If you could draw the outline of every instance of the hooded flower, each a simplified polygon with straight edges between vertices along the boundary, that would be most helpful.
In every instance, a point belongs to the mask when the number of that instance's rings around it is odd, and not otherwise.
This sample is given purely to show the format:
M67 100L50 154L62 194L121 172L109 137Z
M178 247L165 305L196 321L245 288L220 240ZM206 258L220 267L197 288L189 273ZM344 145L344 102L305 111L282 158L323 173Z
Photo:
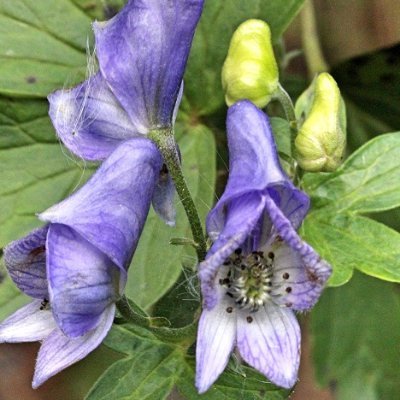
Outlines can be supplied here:
M244 361L261 372L274 384L287 388L292 387L296 381L300 354L300 329L293 311L304 311L312 307L317 300L331 272L330 266L318 256L312 248L300 239L296 232L309 209L309 200L306 194L296 188L281 169L275 145L267 117L249 101L240 101L229 109L227 123L230 163L230 174L225 192L207 218L207 230L214 242L205 261L200 264L199 273L204 301L204 307L199 324L196 357L197 361L196 385L200 393L206 391L219 376L227 364L231 352L236 347Z
M153 143L146 138L136 138L123 143L112 153L86 185L66 200L52 207L40 215L41 219L49 223L45 226L35 230L25 237L10 244L4 251L5 264L14 282L24 293L33 298L33 301L13 314L0 325L0 342L20 342L43 341L38 356L33 382L34 389L58 372L83 358L100 344L111 327L115 311L115 302L123 291L127 277L127 270L136 247L149 210L151 200L162 163L161 156Z
M156 129L169 129L173 124L182 93L182 80L195 28L202 10L203 0L129 0L126 5L115 17L108 21L94 23L96 50L99 66L99 72L78 86L70 90L61 90L49 95L50 109L49 114L59 137L69 150L85 160L104 160L122 141L135 137L143 136ZM175 212L172 202L174 194L172 180L170 178L161 180L154 194L153 205L157 213L170 224L174 224Z

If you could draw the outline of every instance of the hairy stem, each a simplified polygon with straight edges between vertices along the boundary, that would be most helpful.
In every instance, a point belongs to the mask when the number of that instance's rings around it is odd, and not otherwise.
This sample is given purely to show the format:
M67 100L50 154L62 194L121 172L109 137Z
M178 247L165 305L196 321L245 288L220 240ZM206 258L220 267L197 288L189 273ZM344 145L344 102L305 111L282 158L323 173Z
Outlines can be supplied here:
M149 135L150 139L156 144L164 158L164 161L173 180L178 194L188 218L194 240L196 244L196 251L199 263L204 260L206 253L206 243L204 233L196 207L185 180L184 176L183 176L176 144L172 130L158 130L156 131L151 131Z

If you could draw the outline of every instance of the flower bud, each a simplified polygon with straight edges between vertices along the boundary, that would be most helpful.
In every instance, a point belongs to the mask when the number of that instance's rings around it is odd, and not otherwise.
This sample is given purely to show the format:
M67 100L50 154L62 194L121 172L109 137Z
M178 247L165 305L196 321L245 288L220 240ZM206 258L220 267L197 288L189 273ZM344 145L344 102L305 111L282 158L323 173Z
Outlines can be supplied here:
M327 73L320 73L313 81L310 87L301 95L296 103L295 112L300 125L300 129L295 141L296 153L298 163L304 170L313 172L326 171L334 171L341 163L345 149L346 141L346 116L345 105L335 80Z
M225 99L228 106L230 106L238 100L247 99L251 101L260 108L266 107L278 85L279 75L278 67L273 52L271 40L271 33L268 24L263 21L254 19L250 19L241 24L234 33L231 40L228 54L222 69L222 85L225 92Z

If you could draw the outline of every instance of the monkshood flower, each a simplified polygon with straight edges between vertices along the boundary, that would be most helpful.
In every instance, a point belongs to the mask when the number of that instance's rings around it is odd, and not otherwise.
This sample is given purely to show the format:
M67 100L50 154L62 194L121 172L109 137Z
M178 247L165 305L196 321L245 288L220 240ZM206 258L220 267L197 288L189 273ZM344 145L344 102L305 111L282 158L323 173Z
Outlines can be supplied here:
M21 291L33 298L32 302L20 309L0 324L0 342L14 343L19 342L43 341L38 356L32 386L36 388L53 375L83 358L100 344L111 327L115 312L115 303L124 289L127 277L127 270L136 247L148 213L154 189L162 163L161 156L153 143L146 138L135 138L120 145L101 166L94 176L78 191L69 198L47 210L39 216L47 225L32 232L25 237L12 243L5 248L4 257L9 274Z
M108 21L94 23L96 50L99 66L99 72L78 86L70 90L57 91L49 96L50 108L49 114L59 137L68 149L81 158L88 160L104 160L122 141L135 137L146 135L153 130L170 129L173 124L182 94L182 80L196 25L202 10L203 0L129 0L126 5L115 17ZM174 224L175 212L172 202L174 194L172 180L163 176L154 194L153 205L157 213L170 224Z
M296 382L300 355L300 330L294 311L305 311L313 306L331 272L330 266L318 256L310 246L301 240L296 231L308 211L309 201L307 195L296 188L282 170L278 159L277 152L267 117L249 101L241 101L229 108L227 123L230 163L230 174L225 192L207 218L207 230L214 242L205 261L200 264L199 269L204 306L199 325L196 356L197 360L196 385L200 393L206 391L222 372L227 364L231 352L236 347L243 360L262 373L275 384L289 389Z

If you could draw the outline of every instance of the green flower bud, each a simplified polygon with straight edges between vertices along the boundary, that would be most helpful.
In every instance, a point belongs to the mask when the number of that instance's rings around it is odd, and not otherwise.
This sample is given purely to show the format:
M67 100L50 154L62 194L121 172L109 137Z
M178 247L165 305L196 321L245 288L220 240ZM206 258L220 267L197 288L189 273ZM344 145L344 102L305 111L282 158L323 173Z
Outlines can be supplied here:
M225 99L228 106L230 106L238 100L247 99L251 101L257 106L261 108L266 106L277 88L279 80L279 73L277 64L273 52L271 40L271 32L268 24L263 21L254 19L250 19L241 24L234 33L231 40L228 54L222 69L222 85L225 92Z
M327 73L320 73L313 81L310 87L301 95L296 103L295 111L300 127L299 132L295 140L296 156L298 163L304 170L313 172L326 171L334 171L340 164L343 158L346 144L346 116L345 105L335 80Z

